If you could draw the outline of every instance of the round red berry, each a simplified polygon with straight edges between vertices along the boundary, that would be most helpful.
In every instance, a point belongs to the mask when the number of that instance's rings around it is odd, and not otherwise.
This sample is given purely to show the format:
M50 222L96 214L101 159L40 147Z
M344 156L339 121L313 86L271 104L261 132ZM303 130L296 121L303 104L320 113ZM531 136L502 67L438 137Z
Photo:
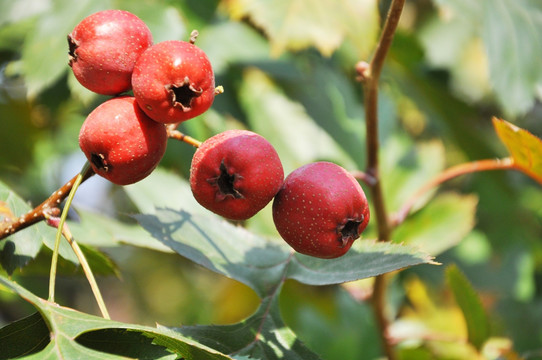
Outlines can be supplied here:
M152 43L152 36L150 30L142 20L132 13L121 10L106 10L92 14L81 21L68 36L69 52L69 63L77 80L86 88L97 93L107 95L116 95L131 89L131 76L136 60Z
M156 121L166 123L178 123L200 115L210 107L214 99L215 89L214 74L209 60L204 51L188 41L169 40L153 45L142 54L136 63L132 77L133 92L139 104L148 116Z
M354 177L340 166L329 162L317 162L302 166L287 176L273 203L273 219L277 229L282 238L298 252L320 258L334 258L344 255L360 235L367 225L369 220L369 207L364 193L360 185Z
M101 104L88 115L81 128L79 136L80 147L85 154L95 173L119 185L125 185L134 183L148 176L156 167L165 153L167 140L167 133L164 125L154 121L143 113L133 97L125 96L111 99Z
M243 220L252 217L272 200L283 182L284 174L281 162L276 151L270 143L260 135L246 130L229 130L214 136L205 141L198 149L193 157L190 174L190 184L194 197L201 205L209 210L226 218L237 220Z

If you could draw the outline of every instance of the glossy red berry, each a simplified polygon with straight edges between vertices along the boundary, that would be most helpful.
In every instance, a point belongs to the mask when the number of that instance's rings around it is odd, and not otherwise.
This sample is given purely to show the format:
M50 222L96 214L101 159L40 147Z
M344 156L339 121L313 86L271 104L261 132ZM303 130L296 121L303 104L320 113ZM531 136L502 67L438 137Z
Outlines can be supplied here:
M364 193L361 187L354 177L340 166L329 162L317 162L302 166L287 176L273 203L273 219L279 233L286 242L298 252L320 258L335 258L345 254L367 226L369 219L369 207Z
M81 21L68 36L69 52L69 63L77 80L86 88L97 93L107 95L116 95L131 89L131 76L136 60L152 43L152 36L150 30L142 20L130 12L119 10L106 10L92 14Z
M164 155L167 141L167 133L164 125L154 121L143 113L133 97L125 96L110 99L100 105L90 113L82 125L79 136L80 147L85 154L93 169L97 174L116 184L125 185L134 183L148 176L156 167Z
M271 144L263 137L255 133L244 130L229 130L214 136L205 141L197 150L192 161L190 176L190 184L194 197L201 205L209 210L226 218L237 220L247 219L253 216L271 201L279 189L283 181L284 174L281 162L277 153Z
M204 51L189 42L172 40L155 44L144 52L136 63L132 77L133 92L139 104L148 116L156 121L166 123L178 123L190 119L203 113L210 107L214 99L215 89L214 74L209 60Z

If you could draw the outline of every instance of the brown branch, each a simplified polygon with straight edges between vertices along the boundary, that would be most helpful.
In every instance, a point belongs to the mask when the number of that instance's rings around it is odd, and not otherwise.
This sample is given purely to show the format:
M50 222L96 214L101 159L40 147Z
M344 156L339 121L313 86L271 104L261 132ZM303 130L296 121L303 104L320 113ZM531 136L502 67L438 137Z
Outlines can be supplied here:
M52 216L56 216L60 213L59 206L64 199L68 196L77 176L77 175L52 194L49 198L33 209L17 218L7 218L0 222L0 240L1 240L15 233ZM83 176L82 182L91 177L95 173L90 166Z
M462 175L475 172L495 170L508 170L517 168L512 158L505 158L503 159L489 159L481 160L460 164L447 169L428 181L417 190L405 203L392 219L392 226L398 226L405 220L412 208L420 198L422 196L428 191L447 181Z
M166 127L168 136L170 138L185 142L197 148L203 143L177 130L176 129L176 128L178 124L171 124Z
M359 80L363 82L366 129L367 174L375 180L370 187L371 196L377 225L379 241L389 241L391 237L391 229L385 204L379 173L379 162L378 155L379 151L378 110L378 91L380 76L384 63L398 25L405 0L392 0L374 55L369 64L361 62L356 65ZM385 313L386 280L384 274L375 278L374 290L372 305L379 328L384 352L389 360L396 359L392 344L388 336L389 322Z

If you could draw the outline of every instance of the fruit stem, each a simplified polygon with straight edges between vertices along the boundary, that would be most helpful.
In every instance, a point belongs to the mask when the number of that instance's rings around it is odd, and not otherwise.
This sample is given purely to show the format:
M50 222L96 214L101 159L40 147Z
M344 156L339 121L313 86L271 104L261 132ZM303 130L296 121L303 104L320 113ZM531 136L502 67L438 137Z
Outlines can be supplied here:
M511 157L499 159L490 159L480 160L459 164L451 167L441 172L421 186L403 205L397 213L393 216L391 224L394 227L398 226L404 221L415 204L425 193L443 183L459 176L471 173L493 170L505 170L516 169L516 165Z
M203 143L175 129L178 124L171 124L167 126L167 133L169 138L172 138L177 140L182 141L193 146L197 148Z
M47 218L52 213L58 210L58 206L68 195L76 179L81 174L78 174L53 193L51 196L39 205L27 213L16 218L8 219L7 218L0 222L0 241L17 232L26 228ZM88 167L82 175L81 183L83 182L92 176L94 172L92 168Z
M379 173L379 161L378 156L379 152L378 119L378 89L381 72L400 19L405 0L392 0L376 49L370 63L360 62L355 66L358 74L357 79L362 82L363 86L366 128L367 175L371 177L370 191L377 225L379 241L389 241L391 237L391 229L386 208ZM379 327L383 350L388 360L396 360L396 355L388 335L389 321L385 313L386 284L385 275L380 275L375 278L372 303L377 323Z
M84 176L87 172L90 167L90 163L87 161L83 167L80 173L76 176L67 198L66 203L61 214L60 221L58 225L53 253L51 263L50 275L49 284L49 295L48 300L54 303L55 291L56 273L57 267L60 243L63 229L65 221L67 217L68 212L77 189L82 182Z

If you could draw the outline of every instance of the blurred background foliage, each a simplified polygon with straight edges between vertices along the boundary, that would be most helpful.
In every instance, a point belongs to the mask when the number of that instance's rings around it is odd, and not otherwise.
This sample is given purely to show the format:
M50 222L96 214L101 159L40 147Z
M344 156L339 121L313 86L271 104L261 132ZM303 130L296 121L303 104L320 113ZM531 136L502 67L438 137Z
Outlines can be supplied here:
M216 82L225 88L208 113L181 125L180 129L201 141L228 128L247 128L262 134L277 148L287 174L304 163L319 160L335 161L350 170L364 170L365 136L361 86L355 80L354 63L370 58L388 1L364 0L277 0L141 0L0 0L0 180L34 206L79 171L85 160L77 145L78 130L88 113L105 99L81 87L68 68L66 36L83 17L101 9L116 8L133 12L148 24L156 42L169 39L187 39L193 28L201 32L196 44L206 51L216 71ZM379 103L382 171L388 210L395 211L426 180L448 166L471 160L507 156L492 127L491 116L503 117L541 137L542 133L542 65L542 4L536 0L408 0L383 73ZM542 358L542 192L539 184L519 172L476 173L450 181L433 193L394 235L394 241L417 244L444 266L423 265L398 273L391 282L389 313L397 319L391 333L400 340L401 359L471 359L476 355L465 342L467 326L444 273L447 265L456 264L470 280L491 320L491 339L483 350L490 359L500 349L512 349L526 358ZM161 184L152 176L141 185L122 189L94 176L81 187L74 201L73 226L88 234L83 242L101 249L108 257L95 256L106 303L114 320L144 324L229 324L249 316L260 303L252 289L204 269L146 242L127 215L145 208L132 202L129 193ZM370 279L339 286L311 287L288 281L280 298L285 321L312 350L326 359L373 359L381 355L369 303ZM92 313L98 313L88 285L74 265L65 260L57 292L59 303ZM20 284L45 297L50 250L44 248L26 267L9 270ZM171 140L158 175L187 177L194 148ZM0 326L27 314L30 307L12 295L0 291ZM277 237L268 208L243 225L257 233ZM115 238L116 226L123 228L124 239ZM165 187L169 193L188 190ZM375 238L373 228L364 237Z

